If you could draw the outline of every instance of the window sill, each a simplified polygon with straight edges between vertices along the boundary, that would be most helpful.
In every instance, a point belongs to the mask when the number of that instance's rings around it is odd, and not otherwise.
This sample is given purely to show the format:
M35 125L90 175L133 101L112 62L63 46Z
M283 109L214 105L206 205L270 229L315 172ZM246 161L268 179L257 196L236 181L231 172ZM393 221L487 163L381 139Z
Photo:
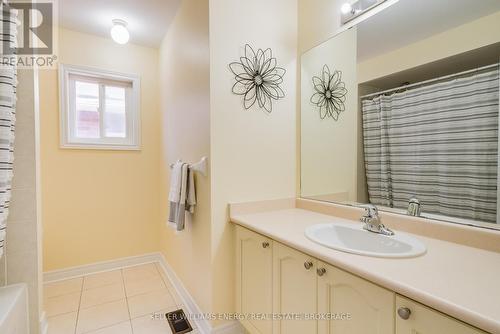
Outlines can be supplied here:
M85 150L105 150L128 151L141 151L141 149L140 145L124 145L102 144L74 144L66 143L60 145L61 150L62 149Z

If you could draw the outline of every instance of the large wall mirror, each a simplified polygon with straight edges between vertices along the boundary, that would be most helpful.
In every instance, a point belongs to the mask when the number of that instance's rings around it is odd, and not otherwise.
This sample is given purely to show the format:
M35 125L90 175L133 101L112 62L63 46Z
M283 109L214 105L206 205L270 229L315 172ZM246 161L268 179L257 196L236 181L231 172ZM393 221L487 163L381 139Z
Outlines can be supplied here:
M303 54L301 58L301 197L352 205L369 203L377 205L378 209L491 228L500 228L498 162L500 27L500 0L402 0Z

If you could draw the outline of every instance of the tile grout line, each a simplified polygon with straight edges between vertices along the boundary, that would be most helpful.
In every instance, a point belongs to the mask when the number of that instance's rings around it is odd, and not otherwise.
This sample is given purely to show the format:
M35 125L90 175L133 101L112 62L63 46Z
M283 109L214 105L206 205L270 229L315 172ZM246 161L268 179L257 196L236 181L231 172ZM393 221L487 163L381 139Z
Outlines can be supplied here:
M116 326L122 323L127 322L125 321L121 321L119 322L118 322L106 325L105 326L92 329L92 330L80 333L81 334L91 334L97 331L99 331L103 329L105 329ZM113 303L115 302L110 302ZM103 305L105 304L100 304ZM130 323L130 320L129 321Z
M47 297L44 297L48 300L61 297L69 295L78 293L80 291L75 291L71 292L65 293L55 296Z
M77 312L78 311L68 311L70 312L66 312L50 316L47 316L47 319L58 317L66 315Z
M153 264L156 274L154 275L159 277L163 287L167 294L169 295L173 302L172 308L176 309L178 306L175 300L175 298L173 298L172 294L165 281L158 267L158 262L154 262L152 263L147 263L149 264ZM127 305L129 297L132 298L152 293L152 292L161 291L159 290L152 290L148 292L145 292L131 296L126 295L127 301ZM146 314L137 316L133 319L130 314L131 322L135 319L139 319L140 318L148 315L147 312ZM156 311L156 312L160 312L164 309ZM132 327L132 332L133 330L133 325Z
M164 278L158 266L159 266L159 262L155 262L154 266L166 290L173 302L175 306L174 309L178 309L178 307L176 299L175 299L166 283ZM161 313L161 310L160 311Z
M118 283L114 282L116 283L108 283L101 285L91 288L87 289L83 289L83 291L88 291L101 288L107 287L112 285L116 285Z
M78 333L77 332L79 316L81 303L82 299L83 291L85 277L86 276L82 277L81 287L80 294L80 300L79 298L78 308L76 316L75 327L74 334Z
M92 290L106 287L117 284L118 283L108 283L91 288L87 289L83 288L83 282L82 284L82 288L80 288L80 294L81 293ZM79 291L74 291L72 292L68 292L48 297L46 296L45 298L50 300L51 299L69 295L71 294L75 294ZM77 278L78 279L83 279L83 281L86 276L82 276ZM62 280L57 282L55 283L61 283L66 281L68 280ZM70 278L72 279L67 279L69 280L73 280L75 278ZM44 283L44 285L48 284L52 284L50 283ZM122 281L123 283L123 278ZM69 313L71 312L66 312Z
M156 271L158 274L163 284L163 285L167 290L174 301L175 301L175 300L172 295L170 291L170 290L165 282L165 281L160 271L159 272L158 263L155 263L155 267Z
M125 321L120 321L122 322L118 322L106 325L105 326L96 328L89 331L83 332L80 334L91 334L101 330L113 327L121 324L127 322Z
M126 289L124 275L123 268L119 270L122 278L123 287L125 296L126 303L127 305L127 309L129 317L129 324L131 329L131 333L134 334L134 330L132 324L132 320L131 316L129 303L128 299L128 295Z
M124 295L124 296L118 299L114 299L101 302L84 307L80 307L82 311L83 310L89 309L95 307L106 304L115 302L120 301L126 298L124 284L123 284L122 284ZM106 288L112 286L118 285L121 283L111 283L89 289L83 289L83 292L87 292L97 289ZM83 293L82 294L82 300L83 298ZM122 283L123 283L123 279L122 278Z
M129 296L127 296L125 291L125 295L123 298L111 300L103 302L101 302L97 304L85 307L80 308L81 310L85 310L103 305L120 301L130 298L133 298L146 295L155 292L159 292L164 290L171 295L171 294L168 288L161 288L163 289L158 289L152 290L145 292L143 292ZM73 311L64 313L65 314L70 313L75 311ZM86 291L90 291L88 290L83 290ZM111 285L107 285L105 286L109 286ZM61 315L63 314L59 314L57 315Z
M71 291L64 293L59 294L52 296L48 296L45 294L44 293L44 298L49 299L65 296L70 294L74 294L78 292L78 291L74 290L76 291ZM54 283L59 283L74 280L78 279L82 279L82 283L83 281L83 275L82 277L74 278L69 279L56 282L42 283L43 287L45 288L49 285L51 285ZM82 291L82 287L80 287L79 290ZM83 282L82 285L83 287Z
M174 303L177 308L179 307L178 302L177 296L174 296L174 295L169 287L165 281L166 280L160 271L159 264L159 262L156 262L155 265L156 270L160 276L161 280L163 284L170 296ZM170 280L169 283L171 284Z
M79 315L81 308L80 307L83 293L84 289L83 289L85 278L86 277L90 275L87 275L82 277L82 290L80 298L80 302L77 314L77 322L75 328L75 334L77 334L77 327L78 323ZM119 324L120 323L118 323L107 326L98 328L87 332L83 332L82 334L86 334L101 330L102 329L110 327L112 327ZM110 301L112 302L107 302L100 304L92 306L93 307L115 302L117 301ZM122 282L123 280L123 274L122 276ZM103 286L108 286L109 284L105 285ZM127 309L128 307L128 301L127 303ZM86 309L81 309L83 310L85 310ZM120 271L121 273L121 268ZM130 323L130 318L129 321Z

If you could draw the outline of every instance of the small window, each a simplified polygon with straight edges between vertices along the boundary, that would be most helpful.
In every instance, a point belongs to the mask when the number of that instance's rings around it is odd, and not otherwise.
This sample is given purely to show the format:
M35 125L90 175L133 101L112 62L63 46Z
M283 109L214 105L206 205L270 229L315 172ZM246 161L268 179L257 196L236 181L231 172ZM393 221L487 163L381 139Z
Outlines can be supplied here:
M60 65L61 123L61 145L66 148L99 149L125 149L136 150L140 148L140 103L139 99L140 83L139 78L135 76L68 65Z

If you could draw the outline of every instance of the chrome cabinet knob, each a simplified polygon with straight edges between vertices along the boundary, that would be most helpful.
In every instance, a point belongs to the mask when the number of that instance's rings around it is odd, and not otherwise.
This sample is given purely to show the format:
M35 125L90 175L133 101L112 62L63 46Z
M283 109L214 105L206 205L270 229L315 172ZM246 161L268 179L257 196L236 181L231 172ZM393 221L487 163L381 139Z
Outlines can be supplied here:
M320 276L324 276L322 275L326 274L326 269L324 268L318 268L317 271L317 275Z
M398 314L400 318L404 320L408 320L409 319L411 314L411 310L409 308L405 307L400 307L397 311Z
M268 248L270 245L270 243L268 242L263 242L262 245L263 248Z
M313 267L313 263L311 261L307 261L303 263L305 264L304 265L305 269L309 270L310 269Z

